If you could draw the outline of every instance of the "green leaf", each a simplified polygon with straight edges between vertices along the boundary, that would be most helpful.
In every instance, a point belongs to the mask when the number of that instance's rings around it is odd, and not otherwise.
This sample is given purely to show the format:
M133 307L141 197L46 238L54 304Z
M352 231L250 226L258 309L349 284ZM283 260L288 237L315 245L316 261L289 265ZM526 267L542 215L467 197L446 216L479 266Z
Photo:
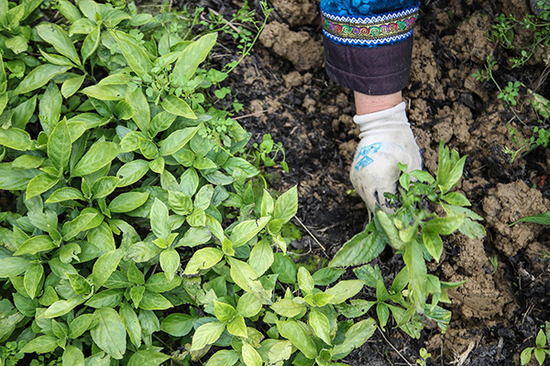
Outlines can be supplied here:
M521 359L521 366L526 365L530 362L534 348L530 347L528 347L521 352L520 361Z
M214 313L216 317L219 321L223 323L227 323L231 321L237 314L237 312L234 307L230 305L220 301L214 300Z
M134 42L133 38L124 32L116 31L110 31L110 33L116 41L123 55L131 69L141 78L151 70L153 66L145 49Z
M197 318L192 316L188 314L177 313L173 313L166 317L161 323L161 329L172 336L177 337L183 337L190 333L193 328L193 326Z
M149 170L149 164L146 160L138 159L125 164L119 169L116 175L120 180L117 185L119 187L124 187L132 184L140 180Z
M459 206L471 206L471 204L467 198L462 194L457 192L450 192L443 196L442 197L443 200L452 205Z
M295 186L284 193L276 200L275 205L273 217L275 219L282 219L286 224L289 220L296 215L298 208L298 204L297 187Z
M161 105L164 110L177 116L181 116L190 119L195 119L197 118L195 114L189 105L182 99L172 95L168 95L162 100Z
M334 297L330 301L331 304L339 304L356 295L361 291L366 281L360 280L345 280L339 282L334 286L326 290L325 293Z
M61 88L61 94L62 94L64 98L68 99L78 91L82 85L85 79L85 75L80 75L82 76L78 76L70 78L64 81Z
M310 310L308 324L312 327L316 336L323 340L326 344L331 345L330 328L330 324L327 316L322 313L315 308Z
M93 144L82 158L78 162L72 172L72 177L81 177L96 172L110 163L115 159L119 152L119 145L113 142L100 141Z
M537 348L534 351L535 357L540 365L543 365L546 357L546 353L545 350Z
M163 296L157 293L149 291L145 291L142 299L139 305L140 308L146 310L165 310L173 307L172 303L167 299Z
M100 42L100 38L101 30L99 23L85 38L81 49L82 63L85 63L87 59L91 57L93 53L97 50Z
M244 317L248 318L252 318L260 312L262 308L262 303L258 299L253 293L244 293L239 299L237 303L237 307L236 309L238 313Z
M20 352L25 353L36 353L40 354L53 352L58 346L58 341L57 337L49 335L43 335L45 336L40 336L32 340L23 347Z
M150 350L139 350L131 356L128 362L128 366L158 366L169 359L171 357L162 353Z
M443 235L449 235L455 232L463 223L465 219L464 216L452 216L448 217L438 217L431 220L422 224L423 230L426 230Z
M76 236L81 232L100 225L95 225L95 222L98 217L103 220L100 214L91 212L84 213L84 210L79 216L72 220L67 222L63 225L62 232L63 237L66 241L70 240Z
M85 366L85 360L83 352L78 348L74 346L70 345L66 345L63 353L62 360L62 366Z
M280 315L288 318L292 318L297 316L301 314L307 308L306 304L302 302L298 302L297 300L286 298L282 298L274 303L271 307L276 313Z
M162 111L155 115L151 121L150 132L153 137L160 132L167 130L172 124L176 120L177 116L171 113L166 112Z
M220 350L210 357L205 366L233 366L239 359L239 355L237 351L231 350Z
M5 278L19 275L23 273L31 266L31 262L27 259L19 257L5 257L0 259L0 278Z
M305 267L301 266L300 266L298 270L298 274L297 278L299 287L302 292L302 294L306 295L313 292L314 287L315 283L313 278L309 272Z
M34 299L36 295L39 291L42 285L41 282L44 276L44 267L40 264L32 264L26 271L24 277L24 286L27 293L31 299Z
M72 146L71 136L65 119L64 119L58 123L53 130L49 138L47 151L50 161L55 168L60 171L65 171L68 165L71 156Z
M187 264L184 273L186 275L192 275L196 274L201 270L210 268L218 263L223 257L223 253L221 250L214 248L203 248L195 252Z
M0 145L2 145L15 150L24 151L28 150L32 148L32 143L30 135L25 131L21 129L12 127L7 129L0 128Z
M359 347L365 343L374 333L376 329L375 321L371 318L360 321L360 322L353 324L346 333L344 342L334 347L332 352L334 356L341 354L346 355L354 349Z
M523 218L513 223L514 224L518 223L519 222L526 222L539 224L544 225L550 225L550 212L546 212L544 213L538 214Z
M355 318L360 317L366 314L376 303L375 301L368 301L360 299L352 299L349 304L343 303L336 305L337 313L344 316L347 318Z
M257 220L249 220L239 223L232 231L230 239L233 244L233 247L236 248L244 245L259 233L265 226L269 222L270 218L269 216L267 217L262 217Z
M122 302L124 290L115 288L116 289L110 289L99 292L92 296L85 304L85 305L89 307L98 309L103 307L114 308L118 306Z
M64 300L59 300L55 302L51 305L41 314L40 313L40 318L47 319L59 317L64 315L68 313L77 306L84 302L83 298L79 296Z
M38 196L52 188L59 182L59 178L53 177L47 174L43 174L35 177L30 180L26 192L26 201L33 197Z
M67 0L58 0L57 9L64 17L72 23L73 23L82 17L82 15L78 9L72 3Z
M376 232L369 233L367 230L356 235L351 239L338 251L329 264L329 267L338 267L353 266L367 263L378 256L384 249L386 244L379 234Z
M84 197L80 191L74 188L68 187L63 187L53 192L44 203L56 203L71 200L84 200Z
M193 204L192 200L189 196L182 192L176 191L168 191L168 203L171 210L180 215L189 215L193 210Z
M422 240L429 254L438 262L439 262L443 249L443 242L439 234L430 230L424 229L422 232Z
M45 64L37 67L32 70L23 80L19 85L13 92L15 94L25 94L37 89L45 85L52 79L58 75L62 74L69 70L72 67L66 66L61 66L50 64Z
M253 293L257 295L260 301L264 304L271 304L271 296L263 287L260 281L257 280L258 276L252 268L246 263L230 257L226 257L230 267L230 276L237 285L247 292Z
M92 274L92 280L96 288L99 289L117 268L120 261L124 255L124 251L121 249L117 249L106 253L99 257L94 264Z
M134 121L142 132L146 133L149 131L151 119L151 114L148 101L141 88L132 89L128 88L130 89L126 93L126 101L132 106L135 111L132 117Z
M201 325L195 332L192 339L192 344L190 350L191 352L198 351L211 344L215 342L219 339L225 328L224 324L218 321L214 321Z
M307 334L303 327L299 325L296 321L291 320L289 321L283 321L277 322L277 327L281 336L291 341L292 345L297 348L303 353L305 357L310 359L314 359L318 356L318 352L315 344L311 337Z
M252 346L247 343L243 343L242 348L242 354L243 360L246 366L261 366L263 365L261 356L258 353Z
M40 252L49 251L57 247L56 246L48 235L37 235L39 236L34 236L25 241L14 254L14 256L27 255L32 255L36 254ZM4 259L0 259L1 262Z
M335 268L329 268L325 267L317 271L312 275L315 285L320 286L325 286L329 285L338 280L339 277L344 273L345 273L345 269Z
M206 58L215 44L217 39L217 34L211 33L202 37L198 40L188 45L181 53L175 65L171 75L172 85L181 86L184 81L191 79L194 75L200 63L202 63Z
M291 284L296 283L297 270L295 265L291 258L281 253L275 253L273 263L271 267L273 272L278 275L278 280L284 283Z
M118 360L123 358L123 356L126 351L126 331L123 323L117 312L111 308L105 307L96 310L94 314L97 324L97 325L89 331L95 344L113 358Z
M234 171L238 168L239 170L239 174L249 178L253 177L259 174L260 172L259 170L247 161L242 158L232 157L227 160L223 167L231 174L234 175ZM289 207L284 205L280 205L281 207L279 208L280 214L285 214L284 210L288 209ZM289 202L288 198L293 198L286 191L287 195L284 201ZM292 189L288 190L291 194ZM273 217L276 218L283 218L281 217ZM292 207L289 208L292 209Z
M172 133L165 139L160 142L160 155L165 156L171 155L178 151L186 145L197 132L199 130L199 126L195 127L190 127L175 131Z
M168 222L169 214L167 206L163 202L156 197L152 206L150 214L151 228L153 232L157 238L162 238L167 239L171 232Z
M139 242L134 244L129 248L125 254L125 258L134 260L137 263L145 262L155 257L161 253L161 249L151 242Z
M170 282L174 277L176 272L179 267L180 263L180 257L177 251L173 247L165 250L161 253L159 258L161 267Z
M268 240L261 240L254 246L250 254L248 262L249 264L259 276L263 275L271 266L274 260L274 255L273 250Z
M88 96L104 101L119 101L125 99L126 89L127 89L126 85L105 85L97 84L85 88L79 91Z
M149 197L149 192L127 192L119 195L114 198L110 203L108 207L109 210L114 213L122 213L129 212L136 209L141 206L146 202Z
M35 29L37 30L39 36L45 41L49 43L61 54L65 56L77 65L82 65L78 54L72 42L68 36L62 28L56 24L52 23L43 23L38 25Z

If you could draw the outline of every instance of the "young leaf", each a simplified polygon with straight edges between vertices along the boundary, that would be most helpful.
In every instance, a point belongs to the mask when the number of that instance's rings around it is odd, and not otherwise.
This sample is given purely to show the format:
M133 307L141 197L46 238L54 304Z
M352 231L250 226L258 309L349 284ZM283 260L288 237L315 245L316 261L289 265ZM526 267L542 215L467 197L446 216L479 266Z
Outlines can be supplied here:
M120 261L124 255L124 251L121 249L117 249L106 253L99 257L94 264L92 274L92 280L96 288L99 289L117 268Z
M231 234L230 239L233 244L233 247L236 248L241 246L245 244L258 234L265 226L269 222L270 218L269 216L267 217L262 217L257 220L250 220L239 223L233 230Z
M303 353L306 358L313 359L317 357L318 353L317 348L314 342L311 337L307 334L303 327L299 325L296 321L291 320L289 321L283 321L277 322L277 327L281 336L291 341L292 345L299 349Z
M244 293L239 299L237 305L237 313L247 318L251 318L258 314L262 310L262 305L256 296L252 293Z
M129 212L136 209L141 206L146 202L149 197L149 192L127 192L119 195L114 198L109 204L108 208L111 212L118 213L122 213Z
M142 332L138 317L135 312L129 304L125 300L121 305L119 310L119 314L122 321L125 327L131 341L138 349L141 342L141 334Z
M24 151L28 150L32 148L32 143L30 135L25 131L21 129L11 127L13 128L3 129L5 128L0 129L0 145L2 145L15 150Z
M126 351L126 331L123 323L119 315L114 309L107 307L103 307L96 310L94 314L97 324L97 325L89 331L95 344L113 358L118 360L123 358L123 356Z
M180 86L183 81L186 80L191 79L195 73L200 63L204 61L211 50L216 43L217 38L217 34L209 33L198 40L188 45L181 53L175 65L171 75L171 80L173 85Z
M61 94L62 94L64 98L68 99L78 91L82 85L85 79L85 75L80 75L82 76L78 76L70 78L64 81L61 88Z
M49 138L47 150L48 156L53 166L59 171L64 171L67 169L71 154L72 146L71 136L65 119L64 119L58 123L53 130Z
M80 59L72 42L68 36L62 28L56 24L52 23L42 23L35 27L39 36L44 40L49 43L61 54L65 56L77 65L81 65Z
M351 239L338 251L329 264L329 267L341 267L358 265L367 263L376 257L385 249L386 243L376 231L371 233L365 231L356 235Z
M151 114L148 101L141 88L132 89L128 88L125 96L126 100L135 111L132 117L133 120L137 125L140 130L145 133L149 131L151 119Z
M225 328L224 324L218 321L214 321L201 325L195 332L192 339L192 343L190 351L198 351L202 349L208 345L214 343L219 339Z
M101 30L100 25L97 25L86 37L83 42L81 50L82 61L83 65L89 57L96 51L99 45L100 41L100 36Z
M27 255L32 255L36 254L40 252L49 251L57 247L56 246L48 235L39 235L30 238L24 242L14 254L14 256L24 255L29 254Z
M174 313L167 316L161 323L161 329L165 332L175 337L183 337L187 335L193 329L193 325L197 320L197 318L192 316L193 315L178 313Z
M270 306L276 313L280 315L288 318L292 318L297 316L301 314L307 307L305 303L296 301L292 299L286 298L282 298Z
M318 310L314 308L310 311L308 324L312 327L316 336L323 340L326 344L331 345L330 328L330 324L327 316L322 313Z
M161 103L162 108L166 111L177 116L180 116L191 119L195 119L197 118L195 114L189 105L182 99L171 95L167 95Z
M174 278L176 270L177 270L180 264L180 257L177 251L173 248L169 248L160 253L160 263L161 267L170 282Z
M187 264L184 273L186 275L191 275L198 274L199 270L206 269L210 268L218 263L223 257L223 253L221 250L214 248L204 248L195 252Z
M330 303L334 304L338 304L343 302L359 293L362 289L365 283L364 281L360 280L345 280L339 282L334 286L326 290L325 293L333 296Z
M246 366L261 366L263 365L261 357L258 353L252 346L247 343L243 343L242 348L242 354L243 360Z
M57 341L58 343L58 338L54 336L50 335L39 336L39 337L35 338L25 345L21 350L22 353L30 353L34 352L39 354L53 352L58 346Z
M239 355L237 351L231 350L220 350L210 357L205 366L233 366L239 359Z
M101 141L93 144L86 153L79 161L71 173L73 177L81 177L96 172L110 163L115 159L119 152L119 145L113 142Z
M31 299L34 299L40 288L39 287L44 276L44 267L40 264L32 264L26 271L24 277L24 285L27 292Z
M116 41L129 66L139 77L143 77L151 70L153 66L145 49L137 44L135 42L131 36L123 32L112 30L110 33Z
M168 222L169 214L167 206L161 201L156 197L152 206L150 214L151 228L153 232L158 238L162 238L167 239L171 231Z
M274 209L273 218L276 219L283 219L283 222L287 222L296 215L298 208L298 204L297 187L295 186L284 193L276 200Z
M273 250L268 240L265 239L258 242L253 248L250 254L248 262L249 264L260 277L272 266L274 259L274 255Z
M160 155L165 156L171 155L178 151L186 145L197 132L199 129L199 127L191 127L177 130L172 133L165 139L160 142Z
M48 174L41 174L31 179L27 187L26 194L26 199L29 200L33 197L38 196L52 188L59 182L59 178L54 177Z

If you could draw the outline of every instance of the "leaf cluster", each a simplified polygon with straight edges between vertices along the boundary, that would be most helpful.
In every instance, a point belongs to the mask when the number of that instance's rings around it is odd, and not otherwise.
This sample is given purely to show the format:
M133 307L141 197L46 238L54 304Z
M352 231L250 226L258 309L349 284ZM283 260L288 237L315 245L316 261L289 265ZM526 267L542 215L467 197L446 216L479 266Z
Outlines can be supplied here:
M523 350L520 356L521 366L526 365L531 361L533 354L539 365L543 365L545 361L547 356L550 356L550 349L548 346L548 341L550 338L550 322L546 322L544 329L540 329L537 335L536 339L536 343L535 347L528 347Z
M397 326L412 337L419 338L424 322L429 319L436 322L442 331L446 330L451 317L451 312L441 307L438 303L450 303L446 290L462 284L445 282L427 271L427 262L440 260L443 252L444 245L442 236L450 235L457 231L471 238L481 237L486 234L483 226L478 223L482 218L466 207L471 205L463 194L451 191L461 179L466 157L460 157L457 151L451 151L441 143L439 153L438 171L435 179L427 172L418 170L406 174L406 166L401 166L402 174L399 180L399 194L390 198L401 205L393 214L388 214L381 210L377 210L372 221L363 232L357 235L344 245L330 262L329 267L360 266L354 269L355 275L376 291L376 301L354 300L352 306L343 306L340 310L347 317L358 317L374 306L382 329L386 327L391 315ZM402 256L404 264L388 290L378 266L372 266L368 263L382 253L388 244L396 253ZM425 205L426 201L431 202L433 210L428 210ZM444 212L446 216L440 216L436 212Z

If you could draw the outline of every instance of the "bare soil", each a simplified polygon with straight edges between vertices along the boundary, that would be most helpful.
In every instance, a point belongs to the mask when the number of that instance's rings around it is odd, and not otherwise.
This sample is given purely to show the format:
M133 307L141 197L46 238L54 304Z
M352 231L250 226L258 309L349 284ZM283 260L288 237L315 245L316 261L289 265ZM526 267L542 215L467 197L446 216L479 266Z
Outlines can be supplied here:
M495 17L503 12L520 18L529 13L528 0L435 0L423 2L415 33L411 82L404 93L408 108L408 115L423 155L425 169L435 174L437 167L437 152L440 139L468 158L460 189L473 204L473 209L484 218L488 235L483 240L471 240L459 235L451 236L445 244L445 252L441 262L429 269L447 281L467 281L451 293L453 317L448 332L442 335L437 328L425 328L420 340L413 340L398 330L389 330L383 336L379 332L364 346L345 359L348 364L370 366L416 364L421 346L433 354L427 365L519 365L519 354L525 347L534 345L534 338L540 326L550 319L550 266L549 229L541 225L522 223L510 226L512 222L529 215L550 211L550 189L546 176L550 160L548 149L540 148L512 162L503 150L514 145L507 128L513 127L529 137L530 126L514 122L512 113L497 97L498 91L492 83L478 83L472 75L483 67L488 54L492 53L500 66L493 71L498 82L504 85L509 81L520 80L528 86L537 83L545 64L533 64L520 69L511 69L506 61L510 55L486 38ZM243 114L252 116L240 120L259 142L265 132L271 133L275 141L283 141L291 173L285 173L279 168L269 169L275 186L283 190L297 184L300 198L299 220L310 230L294 245L321 261L334 255L343 243L362 230L368 215L362 200L350 191L348 172L356 145L358 132L352 121L354 113L352 94L329 79L323 69L320 17L317 0L270 0L274 11L252 55L246 58L229 82L239 101L245 104ZM239 1L200 0L199 4L227 14L243 4ZM385 276L393 277L400 268L397 260L389 253L376 260ZM538 92L550 97L550 85L543 84ZM497 259L496 270L488 258ZM523 41L520 33L515 42ZM525 112L518 105L518 113Z

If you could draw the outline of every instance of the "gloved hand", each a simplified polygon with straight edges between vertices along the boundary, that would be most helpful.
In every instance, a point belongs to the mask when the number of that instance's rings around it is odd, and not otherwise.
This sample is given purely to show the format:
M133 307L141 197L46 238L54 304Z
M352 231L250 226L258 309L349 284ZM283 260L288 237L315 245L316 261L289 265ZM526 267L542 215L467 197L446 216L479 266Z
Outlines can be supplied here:
M398 167L398 163L407 164L407 172L422 168L422 160L419 149L416 143L405 112L405 103L403 102L396 106L382 111L353 117L354 122L360 126L360 134L361 140L357 148L354 161L351 167L350 175L351 183L373 213L376 205L388 213L394 211L388 205L384 196L385 192L395 193L398 180L401 172Z

